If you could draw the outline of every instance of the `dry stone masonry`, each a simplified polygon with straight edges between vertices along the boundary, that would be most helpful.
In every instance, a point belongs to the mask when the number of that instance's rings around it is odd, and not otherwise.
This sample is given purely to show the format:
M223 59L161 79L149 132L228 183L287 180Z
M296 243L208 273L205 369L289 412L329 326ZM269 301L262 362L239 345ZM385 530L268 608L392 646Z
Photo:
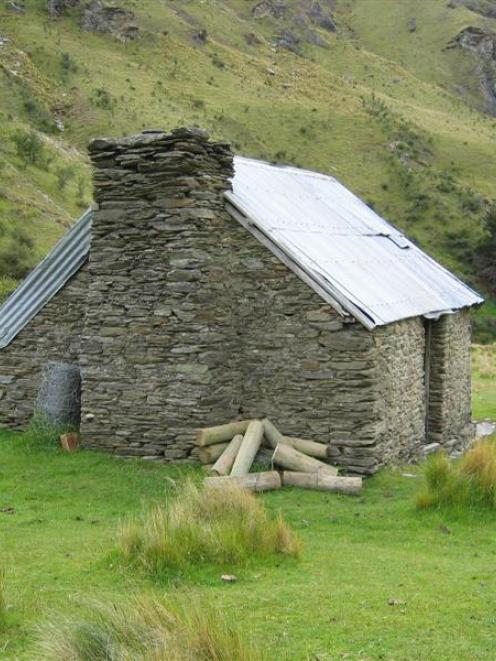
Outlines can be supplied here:
M331 461L351 472L370 474L382 465L418 458L426 444L435 441L447 446L465 443L470 434L469 314L464 312L427 322L420 318L398 322L371 332L349 317L339 315L225 210L224 192L230 189L234 158L226 143L211 142L202 131L181 129L168 133L152 130L127 139L97 139L90 144L96 203L89 261L6 349L0 352L0 424L22 427L28 424L43 368L50 359L80 365L82 381L81 428L83 446L151 460L180 461L195 457L194 441L196 429L228 420L269 417L290 436L311 438L331 445ZM429 371L425 364L428 353L431 357Z
M432 323L429 354L430 360L428 433L429 442L436 442L450 450L463 450L474 435L473 426L470 422L471 418L471 363L469 350L471 334L470 314L464 311L453 315L444 315L437 321Z
M73 364L79 364L81 330L86 307L86 299L88 286L87 269L84 265L79 271L65 286L36 316L20 333L12 343L0 351L0 425L20 429L24 428L29 424L40 386L41 376L47 364L52 361L63 361Z
M170 134L146 133L126 141L97 140L90 145L90 152L95 168L95 198L99 208L95 213L90 264L90 287L82 341L81 364L84 376L83 391L82 433L87 445L109 448L119 454L185 459L191 451L194 428L237 415L236 381L228 366L235 339L231 330L232 302L225 264L228 259L229 243L225 228L228 218L223 208L223 191L227 189L232 175L232 155L227 144L210 143L202 132L178 130Z

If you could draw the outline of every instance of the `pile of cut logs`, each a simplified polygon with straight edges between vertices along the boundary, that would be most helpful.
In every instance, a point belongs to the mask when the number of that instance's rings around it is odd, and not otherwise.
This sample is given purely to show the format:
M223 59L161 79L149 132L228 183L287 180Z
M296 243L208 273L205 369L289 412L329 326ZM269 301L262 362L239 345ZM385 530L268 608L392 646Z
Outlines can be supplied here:
M222 488L231 484L255 491L263 491L277 489L284 485L350 494L360 494L363 480L359 477L348 477L338 476L338 469L326 463L329 448L326 444L283 435L269 419L257 420L238 421L199 430L196 441L201 462L205 465L205 469L211 476L205 478L206 485L215 488ZM250 473L253 463L265 447L271 450L271 470Z

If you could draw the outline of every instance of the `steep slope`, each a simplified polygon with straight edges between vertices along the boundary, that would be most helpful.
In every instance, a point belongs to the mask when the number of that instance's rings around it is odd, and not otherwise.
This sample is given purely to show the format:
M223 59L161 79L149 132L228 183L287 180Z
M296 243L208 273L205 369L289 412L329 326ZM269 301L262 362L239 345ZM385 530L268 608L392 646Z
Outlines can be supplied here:
M84 31L81 26L101 25L102 3L61 2L55 18L49 17L46 0L32 0L21 14L0 6L0 157L3 164L0 187L0 257L15 243L27 242L19 268L4 267L3 272L15 275L47 249L90 200L90 178L84 146L93 135L130 133L145 127L171 128L180 124L197 124L232 142L238 152L265 159L291 163L333 174L445 263L478 285L473 253L483 234L482 221L494 193L495 153L495 119L481 111L484 101L471 52L446 46L467 26L486 27L490 19L455 1L342 0L314 2L310 0L238 0L201 2L172 0L115 1L129 13L107 33ZM30 145L33 130L42 145ZM30 235L18 238L19 227Z

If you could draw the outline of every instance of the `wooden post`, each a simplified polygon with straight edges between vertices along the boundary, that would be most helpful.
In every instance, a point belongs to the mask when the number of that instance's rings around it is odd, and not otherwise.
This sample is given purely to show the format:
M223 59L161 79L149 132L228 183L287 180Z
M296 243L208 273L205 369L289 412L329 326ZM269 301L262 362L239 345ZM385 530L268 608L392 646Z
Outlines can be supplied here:
M248 419L244 421L237 421L213 427L201 429L197 432L196 443L197 445L202 446L210 445L218 443L231 441L234 436L238 434L244 434L250 422Z
M309 457L288 445L283 443L279 443L276 448L273 455L273 464L277 465L290 470L309 473L321 473L333 476L337 475L337 469L312 457Z
M219 476L228 475L231 470L237 455L243 439L243 435L237 434L225 448L213 466L211 472ZM215 445L214 447L220 447L220 445Z
M275 449L278 443L284 443L307 455L324 459L327 458L327 445L323 443L319 443L298 438L290 437L283 435L268 418L263 419L264 429L264 434L268 444Z
M278 443L283 442L284 436L267 417L263 421L264 430L264 434L267 441L270 446L275 449Z
M198 453L200 460L202 464L213 464L222 454L228 446L228 443L220 443L210 446L206 446L199 448Z
M254 459L259 449L262 442L264 431L264 427L262 422L258 420L252 420L249 424L240 447L232 468L231 476L240 476L248 474Z
M278 489L281 487L281 479L280 474L276 471L265 471L267 472L253 473L242 476L222 476L208 477L204 479L205 486L213 488L229 488L233 486L248 489L252 491L264 491Z
M335 492L350 495L356 495L360 493L362 488L362 477L348 477L332 476L321 473L311 473L284 471L282 474L282 485L289 486Z
M328 445L318 442L306 440L298 438L284 436L282 442L307 455L318 458L326 459L328 455Z

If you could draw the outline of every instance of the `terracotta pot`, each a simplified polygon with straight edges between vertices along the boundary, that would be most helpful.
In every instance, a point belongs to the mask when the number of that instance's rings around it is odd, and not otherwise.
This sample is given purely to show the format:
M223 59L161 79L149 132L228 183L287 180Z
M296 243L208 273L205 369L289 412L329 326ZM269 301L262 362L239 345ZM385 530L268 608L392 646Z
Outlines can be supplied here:
M80 438L78 432L70 432L60 436L60 443L63 450L70 453L76 452L79 446Z

